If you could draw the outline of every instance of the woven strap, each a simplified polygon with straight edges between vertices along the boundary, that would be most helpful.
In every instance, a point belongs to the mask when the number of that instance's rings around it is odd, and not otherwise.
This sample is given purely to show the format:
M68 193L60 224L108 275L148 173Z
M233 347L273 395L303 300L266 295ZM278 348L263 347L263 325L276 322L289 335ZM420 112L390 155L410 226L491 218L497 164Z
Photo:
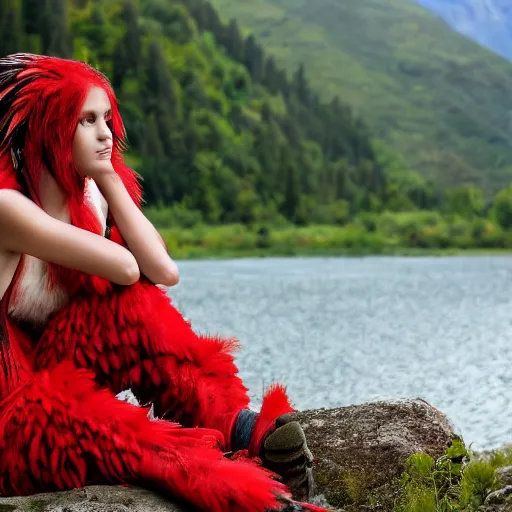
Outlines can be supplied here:
M251 437L258 415L259 414L248 409L242 409L237 418L234 430L232 436L232 450L235 451L248 449Z

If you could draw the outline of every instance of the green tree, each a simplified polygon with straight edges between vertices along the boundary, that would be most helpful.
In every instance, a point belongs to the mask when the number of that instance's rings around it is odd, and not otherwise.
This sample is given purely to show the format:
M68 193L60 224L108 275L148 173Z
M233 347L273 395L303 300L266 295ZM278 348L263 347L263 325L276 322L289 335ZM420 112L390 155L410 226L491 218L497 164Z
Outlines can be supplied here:
M282 208L283 213L289 220L296 221L300 211L301 203L300 184L297 169L292 159L290 157L286 163L285 172L285 180L284 198Z
M144 162L140 170L141 175L144 179L144 188L147 201L151 204L165 204L170 202L173 196L173 185L169 175L166 172L168 163L158 131L156 120L154 115L150 115L147 123L144 140L142 148L142 154Z
M305 72L304 64L300 64L300 65L294 75L293 80L293 86L299 100L305 105L309 105L312 98L312 95L308 84L306 79Z
M137 9L132 0L124 0L123 6L120 18L123 20L126 29L123 41L126 53L129 57L129 67L134 70L135 74L139 70L141 63L141 33L139 25L139 17Z
M242 36L236 20L231 19L226 31L225 44L227 52L232 58L241 63L244 55L244 40Z
M194 208L200 211L208 222L214 224L219 221L222 213L218 200L215 187L212 181L212 168L216 165L215 160L217 155L207 152L202 152L197 154L194 163L194 174L196 178L194 181L194 188L192 194L192 204Z
M497 193L492 206L491 215L502 228L509 229L512 227L512 185L510 185Z
M458 214L466 218L471 218L480 215L483 211L485 204L484 192L480 189L471 185L462 185L448 191L448 210L452 213Z
M147 94L147 107L152 111L159 109L162 115L168 117L176 122L179 120L179 100L176 89L176 85L170 72L161 47L157 41L152 41L149 46L145 72L145 86Z
M147 0L142 6L142 13L145 17L149 17L159 21L163 28L164 34L175 42L181 44L187 44L192 40L195 34L195 26L185 6L181 5L176 5L165 0Z
M3 56L19 52L24 50L24 38L21 11L19 1L13 0L3 0L0 3L0 55Z
M281 84L282 76L280 75L279 70L276 65L275 59L272 57L268 57L265 61L264 70L264 74L263 83L269 90L272 94L276 94L282 89Z
M91 45L99 54L103 54L103 49L107 39L107 34L106 17L101 0L94 0L92 6L90 23L87 27L86 38Z
M41 17L42 13L41 4L41 0L22 0L23 22L23 30L28 34L35 34L39 35L41 26ZM8 5L6 1L5 5Z
M248 69L254 82L261 82L264 70L264 54L262 48L258 44L254 36L250 34L245 41L245 57L244 62Z
M44 0L44 4L38 8L43 9L39 26L39 32L41 36L42 49L42 53L65 58L71 58L73 50L73 42L69 24L68 11L68 2L65 0Z

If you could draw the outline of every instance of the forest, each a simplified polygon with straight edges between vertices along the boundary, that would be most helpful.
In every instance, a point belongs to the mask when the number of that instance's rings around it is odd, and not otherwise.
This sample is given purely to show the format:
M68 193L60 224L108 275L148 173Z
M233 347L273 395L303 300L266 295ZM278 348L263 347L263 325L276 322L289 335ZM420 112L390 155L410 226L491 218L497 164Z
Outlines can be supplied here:
M491 196L472 184L443 189L406 166L398 153L373 135L364 119L355 115L350 105L338 96L323 101L307 79L307 70L302 64L292 73L285 72L250 33L245 35L235 19L224 24L213 6L205 0L6 0L0 4L0 54L30 52L83 60L106 74L115 88L130 144L125 159L143 178L145 211L179 255L190 256L195 252L184 248L203 247L221 249L224 243L238 249L237 240L248 250L273 246L286 237L287 254L297 246L325 249L362 249L374 251L404 247L434 248L509 247L512 237L507 234L512 224L512 188L508 187Z

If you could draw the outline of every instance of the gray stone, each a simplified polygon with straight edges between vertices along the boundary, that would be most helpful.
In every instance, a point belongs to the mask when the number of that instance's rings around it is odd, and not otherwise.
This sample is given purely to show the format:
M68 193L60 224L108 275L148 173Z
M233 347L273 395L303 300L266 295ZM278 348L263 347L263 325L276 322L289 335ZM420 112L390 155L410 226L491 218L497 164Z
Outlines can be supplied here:
M512 486L508 485L501 489L492 492L488 494L485 500L484 504L489 505L499 504L504 503L506 499L512 492Z
M38 494L26 497L0 498L0 512L126 512L130 511L137 512L181 512L193 510L189 507L185 509L175 505L165 498L151 491L137 487L125 486L107 486L97 485L84 488L61 492Z
M496 474L500 482L503 486L508 486L512 485L512 466L509 466L497 469Z

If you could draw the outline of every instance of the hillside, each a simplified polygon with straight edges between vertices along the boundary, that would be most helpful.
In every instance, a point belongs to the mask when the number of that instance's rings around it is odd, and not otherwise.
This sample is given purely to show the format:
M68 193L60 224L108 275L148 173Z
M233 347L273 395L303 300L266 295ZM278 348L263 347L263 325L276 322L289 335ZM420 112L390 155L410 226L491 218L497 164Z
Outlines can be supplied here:
M207 1L127 0L52 0L52 10L42 9L39 0L10 1L0 4L0 26L5 27L0 44L0 55L22 51L29 51L84 60L104 72L111 80L119 98L130 146L129 163L143 175L145 196L149 205L172 206L172 214L165 219L167 224L254 222L276 223L343 222L359 211L387 207L394 209L410 209L433 206L435 200L427 183L393 164L388 151L371 140L365 122L356 116L344 101L320 102L301 71L290 78L261 52L253 41L244 42L235 27L219 25L217 15ZM265 63L265 75L257 71ZM228 51L215 41L223 41ZM212 30L203 30L205 22Z
M408 165L443 186L472 183L492 192L508 184L512 176L512 151L509 113L512 107L512 65L499 56L453 31L434 14L408 0L314 0L211 0L225 19L236 18L247 31L252 31L265 48L291 73L303 61L312 85L320 90L326 99L338 94L367 119L375 135L392 143L405 158Z
M437 14L456 30L469 37L486 47L491 49L512 61L512 3L508 0L415 0L416 2Z

